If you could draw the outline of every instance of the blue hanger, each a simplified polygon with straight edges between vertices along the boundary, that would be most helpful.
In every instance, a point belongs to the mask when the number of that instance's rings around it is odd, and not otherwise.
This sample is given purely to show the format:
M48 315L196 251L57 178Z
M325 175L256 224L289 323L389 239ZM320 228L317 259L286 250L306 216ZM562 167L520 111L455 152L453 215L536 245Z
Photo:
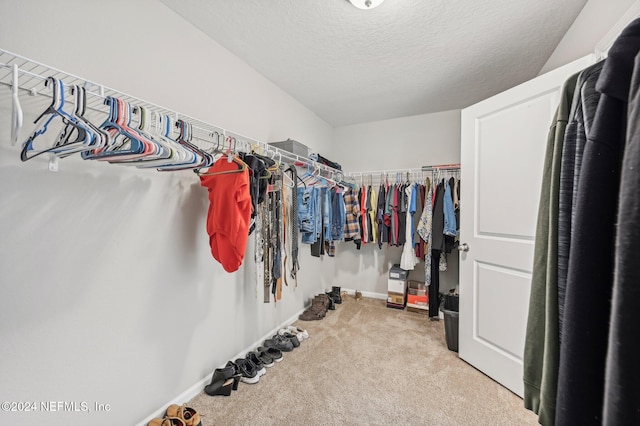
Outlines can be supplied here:
M34 122L37 126L35 130L23 144L21 155L21 160L26 161L44 153L49 153L60 154L74 148L76 144L84 143L88 137L87 132L87 128L78 122L76 118L70 115L63 110L64 102L64 87L61 81L52 77L48 77L45 81L45 87L51 87L53 92L52 97L52 103ZM55 118L60 118L65 127L62 132L66 132L63 138L58 137L54 145L44 149L38 149L34 147L34 140L38 137L46 133ZM75 140L70 140L71 133L74 128L77 132L77 136Z
M108 96L104 102L111 108L107 118L100 128L110 134L112 143L102 149L87 152L83 152L82 157L85 159L108 160L141 158L148 149L148 145L145 145L140 135L126 126L126 120L130 121L130 117L126 116L126 108L124 102L116 98Z

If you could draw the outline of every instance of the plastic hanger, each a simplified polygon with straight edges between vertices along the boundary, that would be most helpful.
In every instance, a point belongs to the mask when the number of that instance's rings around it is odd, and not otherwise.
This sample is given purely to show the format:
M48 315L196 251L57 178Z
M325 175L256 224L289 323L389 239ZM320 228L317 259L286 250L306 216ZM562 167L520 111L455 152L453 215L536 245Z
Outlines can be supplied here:
M185 151L172 140L166 137L159 131L161 118L160 114L153 112L150 115L146 108L141 106L137 106L132 109L132 114L139 116L138 125L136 130L147 139L158 146L159 152L154 156L147 156L142 158L124 161L118 163L123 164L134 165L139 168L154 168L184 163L191 158Z
M193 155L189 152L180 146L172 139L169 136L170 128L165 130L164 125L171 126L170 120L163 120L163 116L157 112L153 110L150 115L145 107L136 106L132 111L139 116L139 120L138 131L144 134L146 137L160 146L165 155L157 159L142 158L137 160L133 163L139 168L154 168L186 163L193 161Z
M59 154L76 147L74 145L85 142L87 131L85 127L75 121L75 119L63 110L64 102L64 87L61 81L52 77L48 77L45 81L45 87L52 87L52 102L42 114L34 121L36 128L23 145L21 153L21 160L26 161L44 153ZM77 129L77 139L70 141L68 137L65 143L58 141L52 146L43 149L39 149L34 146L35 139L45 133L56 118L59 118L65 126L69 125Z
M177 170L198 169L208 167L213 164L213 157L209 154L192 143L193 129L192 124L184 120L177 120L175 125L179 130L179 135L176 140L177 143L194 155L193 161L187 164L179 164L163 168L158 170L164 171Z
M232 152L232 148L235 144L235 137L227 136L225 140L229 142L229 147L223 155L227 157L226 158L229 163L234 162L240 167L236 170L232 170L217 172L212 172L196 170L196 173L200 176L213 176L218 175L239 173L243 172L248 169L248 165ZM220 149L217 145L215 150L219 151ZM214 132L215 135L218 132Z
M233 160L233 147L235 143L235 138L228 135L227 140L229 143L229 148L227 152L227 160L230 164Z
M107 145L108 141L108 134L100 129L88 120L84 115L86 111L86 90L78 84L70 87L71 94L75 96L75 107L71 114L77 123L82 125L86 132L85 143L75 148L70 149L59 155L62 158L66 157L75 153L100 148ZM68 123L58 136L59 143L66 144L73 133L77 131L77 127L69 124Z
M293 176L293 172L292 170L291 172L291 167L295 167L296 166L290 166L290 167L283 171L282 175L283 177L283 182L287 187L292 188L296 187L296 183L293 179L286 171L290 171ZM286 183L284 182L287 181Z
M236 156L231 156L231 162L235 162L239 167L238 169L218 172L203 172L199 171L197 172L199 176L211 176L227 174L232 174L244 172L248 168L247 164L240 159ZM227 159L230 157L227 155Z
M18 65L13 63L12 70L13 75L12 96L12 106L11 129L11 145L16 145L19 138L19 134L23 124L23 113L20 102L18 94L19 84L19 78Z
M117 98L111 97L107 97L104 102L109 108L109 114L107 118L100 128L110 134L112 143L101 150L95 150L91 152L83 152L83 158L107 161L112 161L141 158L153 152L153 143L148 141L143 140L140 134L127 126L125 120L130 119L124 115L127 113L125 103Z
M72 94L76 94L76 110L75 114L78 119L86 124L94 133L94 139L92 145L96 148L102 147L108 145L109 141L109 135L100 129L85 117L86 109L86 89L78 85L72 86Z

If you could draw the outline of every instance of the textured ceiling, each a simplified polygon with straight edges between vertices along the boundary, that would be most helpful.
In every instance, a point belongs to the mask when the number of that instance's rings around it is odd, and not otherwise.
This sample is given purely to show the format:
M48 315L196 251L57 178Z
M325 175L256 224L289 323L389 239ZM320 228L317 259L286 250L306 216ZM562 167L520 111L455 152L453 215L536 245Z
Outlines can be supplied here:
M359 10L344 0L160 0L165 4L334 126L462 108L535 77L586 2L581 0L388 0L373 10Z

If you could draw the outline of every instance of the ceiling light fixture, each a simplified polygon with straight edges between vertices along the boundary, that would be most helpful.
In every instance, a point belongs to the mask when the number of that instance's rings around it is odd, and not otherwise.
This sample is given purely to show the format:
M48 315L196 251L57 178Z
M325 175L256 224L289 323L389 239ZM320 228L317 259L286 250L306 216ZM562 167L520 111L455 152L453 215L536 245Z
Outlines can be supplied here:
M366 10L375 8L376 7L380 5L384 0L348 0L352 5L360 9Z

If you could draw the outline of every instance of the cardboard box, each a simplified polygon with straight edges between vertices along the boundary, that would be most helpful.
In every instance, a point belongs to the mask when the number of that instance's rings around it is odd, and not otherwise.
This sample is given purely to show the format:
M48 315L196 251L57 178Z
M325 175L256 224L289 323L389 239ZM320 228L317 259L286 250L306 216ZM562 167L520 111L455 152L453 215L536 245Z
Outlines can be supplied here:
M421 290L425 290L428 288L427 287L424 282L412 280L409 280L408 282L408 286L410 289Z
M407 306L419 307L423 307L428 308L428 295L415 295L409 294L407 298Z
M388 278L388 292L391 293L403 294L403 296L406 292L407 285L407 281Z
M411 295L420 296L424 296L428 293L427 292L426 290L421 290L410 288L408 288L408 294Z
M405 294L403 293L394 293L390 292L388 293L387 302L387 307L400 309L404 309L406 302Z
M407 307L411 307L414 310L428 310L428 296L427 287L424 282L411 280L408 282L407 299Z

